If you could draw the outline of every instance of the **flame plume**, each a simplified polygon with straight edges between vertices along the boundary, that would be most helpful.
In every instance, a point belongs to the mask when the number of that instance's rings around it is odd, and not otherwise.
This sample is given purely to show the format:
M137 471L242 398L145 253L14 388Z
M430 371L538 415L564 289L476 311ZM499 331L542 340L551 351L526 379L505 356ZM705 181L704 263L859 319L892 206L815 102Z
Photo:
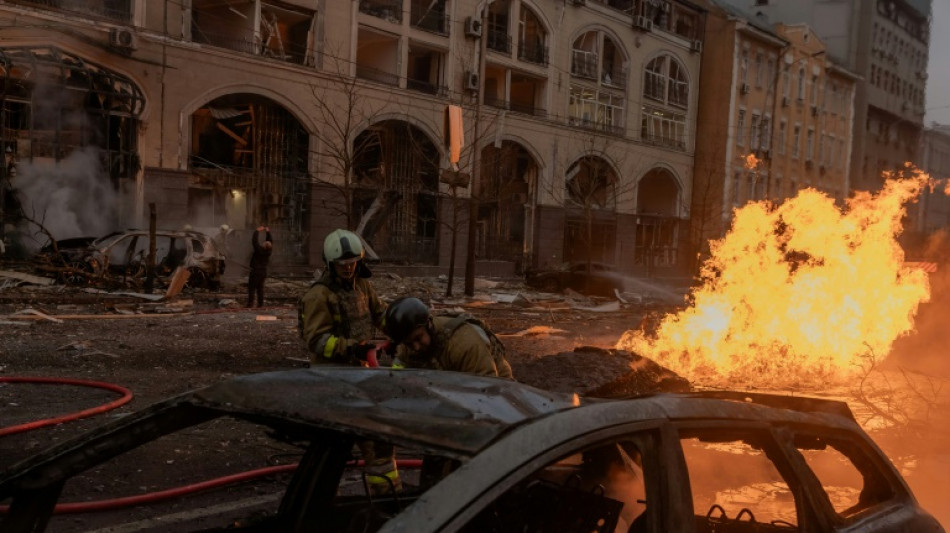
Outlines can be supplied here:
M722 239L711 243L711 255L701 267L701 286L693 291L689 308L661 319L655 337L643 331L627 331L618 343L618 348L633 350L693 379L727 378L733 386L737 381L751 385L790 385L846 378L858 369L860 364L886 355L895 339L912 331L918 306L929 299L930 288L924 271L901 268L905 256L897 241L906 204L915 200L924 187L933 187L929 176L908 166L901 180L890 174L879 194L858 193L839 209L833 199L813 189L804 190L778 207L762 200L736 210L732 230Z

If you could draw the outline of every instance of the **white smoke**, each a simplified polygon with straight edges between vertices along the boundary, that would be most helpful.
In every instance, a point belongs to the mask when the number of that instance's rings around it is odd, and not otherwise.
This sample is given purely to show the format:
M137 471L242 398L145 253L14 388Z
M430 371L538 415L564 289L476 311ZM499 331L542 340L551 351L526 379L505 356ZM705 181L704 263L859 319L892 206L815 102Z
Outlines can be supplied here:
M37 159L31 162L22 162L17 165L17 175L12 181L25 215L42 225L57 239L85 236L101 236L115 229L116 219L117 194L100 162L99 149L95 147L87 147L76 150L64 159L57 162L49 159Z

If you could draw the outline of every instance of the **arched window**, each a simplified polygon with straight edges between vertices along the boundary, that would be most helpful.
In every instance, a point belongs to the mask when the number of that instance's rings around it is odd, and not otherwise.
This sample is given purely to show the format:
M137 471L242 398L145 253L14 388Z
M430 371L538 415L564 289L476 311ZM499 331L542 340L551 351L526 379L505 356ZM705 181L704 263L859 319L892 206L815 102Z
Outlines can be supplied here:
M689 85L685 68L675 57L669 54L663 54L649 61L644 69L643 100L641 124L641 138L646 141L682 149L686 147L686 113L689 103Z
M601 31L593 30L580 35L572 44L571 81L569 111L572 125L620 134L624 133L623 120L625 113L626 57L622 50L610 36Z

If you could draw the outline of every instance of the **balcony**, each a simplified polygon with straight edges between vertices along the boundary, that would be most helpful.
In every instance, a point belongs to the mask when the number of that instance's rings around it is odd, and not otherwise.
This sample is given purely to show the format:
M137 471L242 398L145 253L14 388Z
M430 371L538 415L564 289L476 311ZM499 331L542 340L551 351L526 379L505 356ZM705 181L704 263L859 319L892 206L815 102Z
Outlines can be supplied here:
M574 76L594 80L597 78L597 74L598 54L574 48L572 56L571 73Z
M359 12L397 24L401 24L402 20L402 0L360 0L359 7Z
M681 150L685 150L686 148L685 141L678 139L662 135L651 135L641 132L641 140L648 143L659 146L664 146Z
M221 32L207 31L202 29L198 22L200 14L196 12L195 22L192 28L192 42L199 43L244 53L255 54L259 52L259 45L252 32Z
M374 68L365 66L358 65L356 69L356 74L357 78L375 82L396 87L399 83L399 76L395 74Z
M618 66L610 68L605 67L602 73L601 78L603 85L615 88L626 88L627 73L626 69Z
M6 4L12 4L35 7L63 12L76 14L99 19L103 19L123 24L131 24L131 0L114 0L102 2L95 2L80 0L7 0Z
M625 129L623 126L611 124L606 122L580 118L576 117L571 117L569 120L569 125L589 130L598 131L617 136L623 136L625 133Z
M508 33L508 29L506 25L489 25L487 33L487 47L491 50L507 54L510 54L512 49L512 40Z
M529 40L519 39L519 49L518 58L521 60L541 65L547 65L549 60L548 55L548 47L534 39Z
M446 86L419 80L411 79L407 79L407 89L410 90L431 95L442 96L446 94L448 90Z

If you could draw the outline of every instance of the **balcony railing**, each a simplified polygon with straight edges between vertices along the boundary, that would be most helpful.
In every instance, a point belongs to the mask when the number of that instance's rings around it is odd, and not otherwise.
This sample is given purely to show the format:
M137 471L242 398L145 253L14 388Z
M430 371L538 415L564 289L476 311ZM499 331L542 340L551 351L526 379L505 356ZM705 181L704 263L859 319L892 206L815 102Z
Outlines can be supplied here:
M548 55L548 47L534 40L529 40L519 39L519 59L541 65L547 65L549 60Z
M616 67L611 69L606 69L602 72L601 79L602 83L606 86L618 88L623 88L626 86L627 76L627 69L620 67Z
M370 67L362 66L358 65L356 71L357 78L376 82L392 86L398 86L399 82L399 76L395 74Z
M359 7L359 12L369 15L397 24L402 22L402 0L360 0Z
M204 31L196 25L192 29L192 40L197 43L206 44L239 52L254 54L259 53L260 47L253 35L249 32L243 36L232 33L220 33Z
M605 122L579 118L575 117L572 117L568 120L570 125L590 130L599 131L613 135L621 136L625 134L625 129L623 126L611 124Z
M667 136L657 135L650 135L644 132L641 132L641 140L648 143L660 146L664 146L674 148L680 150L686 150L685 140L673 138Z
M512 44L512 38L508 35L507 26L496 25L492 25L488 27L487 36L487 47L492 50L508 54L511 54Z
M574 48L572 56L571 74L575 76L590 79L596 79L597 75L598 54Z
M128 25L131 21L131 13L130 0L114 0L110 2L93 2L82 0L9 0L5 3L37 7L64 12L79 14L96 18L104 19Z
M507 110L509 107L508 102L504 99L495 98L491 98L486 96L484 99L484 104L495 108Z
M509 102L509 109L514 112L531 115L537 117L547 117L547 111L541 108L537 108L527 104L523 104L514 102Z
M432 95L445 95L447 92L447 86L435 84L426 81L411 79L407 79L407 89L410 90Z

